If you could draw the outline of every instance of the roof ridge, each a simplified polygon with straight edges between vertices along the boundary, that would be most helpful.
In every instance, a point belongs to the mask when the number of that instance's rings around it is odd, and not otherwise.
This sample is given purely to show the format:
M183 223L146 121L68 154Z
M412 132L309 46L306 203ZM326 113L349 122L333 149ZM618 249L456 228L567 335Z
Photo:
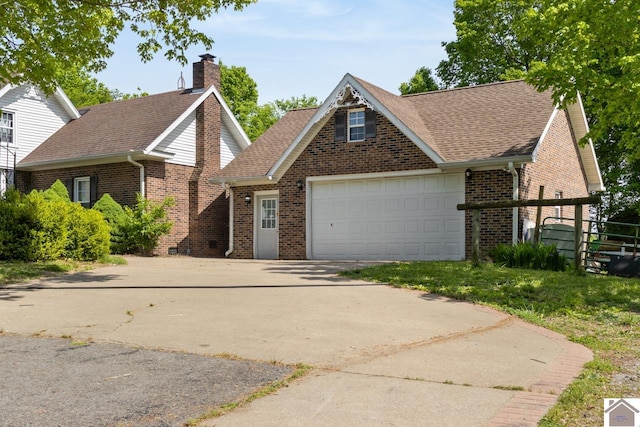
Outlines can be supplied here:
M108 102L91 105L79 108L83 110L100 106L113 104L118 103L124 103L142 99L149 99L164 95L174 94L181 91L181 94L200 94L202 93L199 89L198 92L194 92L192 87L185 89L179 89L157 93L150 94L131 97L126 99L119 99Z
M525 82L525 79L516 79L512 80L500 81L495 82L473 85L458 87L442 89L431 91L401 95L398 96L405 98L438 93L443 93L455 91L459 91L492 86Z

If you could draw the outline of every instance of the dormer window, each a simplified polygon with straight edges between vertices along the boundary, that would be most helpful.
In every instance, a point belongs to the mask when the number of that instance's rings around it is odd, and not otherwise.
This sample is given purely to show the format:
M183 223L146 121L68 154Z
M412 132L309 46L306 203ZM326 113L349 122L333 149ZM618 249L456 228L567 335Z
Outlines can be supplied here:
M14 114L10 112L2 111L0 118L0 143L14 144Z
M359 109L357 110L350 110L348 113L348 141L351 142L363 141L365 138L365 109Z

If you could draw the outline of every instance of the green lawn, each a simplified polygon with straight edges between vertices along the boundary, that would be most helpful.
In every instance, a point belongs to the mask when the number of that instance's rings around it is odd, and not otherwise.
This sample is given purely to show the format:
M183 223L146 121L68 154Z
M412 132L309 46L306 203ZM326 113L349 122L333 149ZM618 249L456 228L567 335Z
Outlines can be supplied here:
M60 260L41 262L22 262L0 261L0 286L17 283L42 277L49 277L59 275L70 272L90 270L95 264L126 264L126 260L119 256L108 256L95 263L81 262L70 260Z
M388 264L342 273L344 276L416 289L493 307L563 334L573 341L583 344L594 352L594 360L587 364L583 372L560 397L558 403L538 425L544 426L568 426L603 425L603 397L640 397L640 280L600 275L579 275L568 273L502 268L487 263L477 268L466 262L413 262Z

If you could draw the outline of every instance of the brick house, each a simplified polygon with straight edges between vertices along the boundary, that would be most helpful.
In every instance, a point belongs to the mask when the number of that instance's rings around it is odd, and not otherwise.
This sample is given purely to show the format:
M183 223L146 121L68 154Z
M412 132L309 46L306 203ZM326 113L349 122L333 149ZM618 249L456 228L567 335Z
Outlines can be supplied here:
M479 201L538 198L539 185L545 185L545 197L572 198L603 190L602 180L592 144L581 146L577 143L589 130L580 101L561 110L553 102L549 92L539 93L521 80L405 96L397 96L367 82L347 74L320 107L291 111L210 180L214 184L223 184L229 189L229 248L225 255L238 258L315 259L386 259L405 260L462 259L471 255L471 214L455 210L457 204ZM501 242L508 243L522 239L526 226L535 221L535 208L486 210L482 214L482 249L486 250ZM573 217L572 208L544 208L543 216Z
M157 251L161 255L166 255L169 251L198 256L222 256L226 250L228 234L228 202L223 184L210 184L207 180L250 145L250 141L223 100L220 91L220 70L212 55L202 55L200 61L193 64L193 87L164 93L92 106L82 109L77 116L65 121L57 130L44 138L17 162L17 187L24 191L47 188L58 179L65 183L73 200L89 207L104 194L108 193L122 205L134 205L137 192L152 200L161 200L168 196L174 196L176 204L168 213L174 225L171 234L163 238Z

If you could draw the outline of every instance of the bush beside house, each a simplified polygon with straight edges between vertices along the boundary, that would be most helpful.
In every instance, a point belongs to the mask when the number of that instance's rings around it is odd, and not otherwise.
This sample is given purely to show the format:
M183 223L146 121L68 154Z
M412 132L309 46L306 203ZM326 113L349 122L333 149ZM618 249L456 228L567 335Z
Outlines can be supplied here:
M0 200L0 260L25 261L44 261L66 258L82 261L94 261L109 255L112 246L115 253L137 253L148 254L157 246L159 238L170 231L172 224L166 220L166 209L172 205L174 199L168 198L161 204L151 202L139 196L137 205L133 208L123 208L107 195L92 209L87 209L79 204L71 202L66 188L60 181L56 181L50 188L44 191L33 191L25 195L15 190L8 190Z

